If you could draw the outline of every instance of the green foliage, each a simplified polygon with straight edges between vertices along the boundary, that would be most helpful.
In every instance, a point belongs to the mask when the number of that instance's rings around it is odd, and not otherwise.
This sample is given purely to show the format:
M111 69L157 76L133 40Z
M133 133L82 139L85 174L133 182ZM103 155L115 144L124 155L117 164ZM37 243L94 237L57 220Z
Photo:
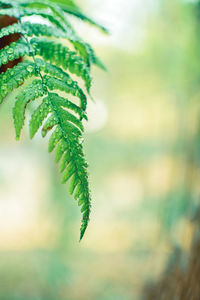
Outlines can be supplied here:
M80 231L80 238L81 240L87 227L89 220L91 201L90 192L88 184L87 164L83 153L82 140L83 129L82 119L87 119L86 113L87 101L86 93L89 93L91 85L90 66L95 64L104 69L106 69L101 62L96 56L90 45L86 43L77 35L67 19L67 14L73 15L79 18L99 27L104 31L106 30L81 13L80 9L70 0L66 1L66 5L59 6L47 0L20 0L16 1L10 0L0 0L0 16L6 15L16 17L19 22L1 29L0 32L0 38L16 33L20 34L20 39L16 42L12 43L0 50L0 66L21 57L28 56L30 60L24 60L13 68L8 70L4 73L0 74L0 103L12 91L19 87L29 78L30 82L26 87L21 89L20 93L16 96L16 100L13 110L13 116L16 133L16 138L19 139L22 128L24 124L26 107L30 102L36 100L37 106L32 115L29 122L30 138L33 138L40 128L43 137L52 130L49 142L49 153L55 149L56 155L56 162L60 162L60 170L63 174L62 179L62 183L66 183L70 178L70 192L78 202L83 216ZM23 20L23 17L37 15L48 19L51 25L46 25L28 22ZM81 89L76 81L72 79L70 74L74 74L82 78L85 83L86 92ZM65 38L71 45L72 49L55 41L56 38ZM61 91L66 94L66 97L62 97L54 91ZM71 95L72 100L66 99L67 95ZM51 37L55 38L52 40L48 39Z

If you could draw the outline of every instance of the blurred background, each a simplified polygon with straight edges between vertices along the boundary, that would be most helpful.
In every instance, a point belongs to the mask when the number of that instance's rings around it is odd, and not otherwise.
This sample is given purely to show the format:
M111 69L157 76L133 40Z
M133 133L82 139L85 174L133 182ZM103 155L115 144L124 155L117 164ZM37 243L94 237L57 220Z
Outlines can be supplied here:
M80 212L76 202L68 194L68 185L61 185L57 166L54 161L54 154L47 154L47 141L38 134L33 141L29 140L27 123L20 142L16 142L13 123L11 118L13 95L8 97L0 109L0 293L0 300L137 300L200 299L200 235L199 231L200 177L200 121L200 5L198 1L170 0L76 0L83 11L107 27L111 34L107 36L96 29L71 17L71 21L81 36L93 45L98 55L104 62L108 69L107 74L93 67L93 83L92 94L96 102L89 101L89 121L86 125L85 144L85 151L89 166L92 195L92 211L90 224L83 240L79 243Z

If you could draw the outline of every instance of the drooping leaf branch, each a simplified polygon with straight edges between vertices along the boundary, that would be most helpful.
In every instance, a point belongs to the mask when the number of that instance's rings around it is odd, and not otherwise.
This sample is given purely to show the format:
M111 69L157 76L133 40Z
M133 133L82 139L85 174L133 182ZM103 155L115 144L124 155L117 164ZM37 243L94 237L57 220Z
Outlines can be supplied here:
M70 179L70 192L78 202L82 213L82 219L80 233L80 239L82 239L88 224L90 215L91 201L90 191L88 182L87 163L85 159L82 144L82 135L84 130L82 120L87 118L86 114L87 100L86 94L90 93L91 81L90 69L92 64L96 64L104 70L105 68L101 61L97 58L91 46L83 41L76 33L67 19L67 15L70 14L88 22L106 31L106 29L93 21L82 13L72 0L67 0L65 6L60 6L48 0L0 0L0 16L5 16L14 17L19 21L0 30L0 39L13 34L20 34L20 38L16 41L6 46L0 50L0 66L5 65L9 62L25 56L29 57L29 59L24 60L12 68L8 68L4 73L0 74L0 103L11 92L19 87L29 78L30 83L17 94L13 110L13 116L16 133L16 138L19 139L22 128L24 124L26 108L29 103L37 99L38 103L37 107L32 114L29 124L30 138L33 138L40 128L43 138L51 130L51 135L49 141L49 152L55 151L57 164L60 160L60 170L63 174L62 179L62 183L66 183ZM23 17L31 16L36 15L49 19L49 25L40 24L24 21ZM81 77L85 84L86 91L84 92L76 81L72 79L71 74ZM68 40L74 48L73 50L63 45L55 40L60 38ZM71 94L78 101L70 100L66 97ZM58 91L64 92L65 96L60 96Z

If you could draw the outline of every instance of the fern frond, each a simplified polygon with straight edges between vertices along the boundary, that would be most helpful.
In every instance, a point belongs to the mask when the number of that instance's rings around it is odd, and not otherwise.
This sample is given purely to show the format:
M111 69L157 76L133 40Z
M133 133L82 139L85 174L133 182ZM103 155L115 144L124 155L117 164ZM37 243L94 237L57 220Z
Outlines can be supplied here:
M0 50L0 66L5 65L11 61L28 56L29 60L24 60L11 69L7 69L4 73L0 74L0 102L11 92L19 87L21 87L13 108L13 117L16 134L16 139L19 139L25 120L27 106L31 101L35 101L34 110L30 118L29 125L30 138L34 137L39 130L44 138L48 132L51 132L48 149L50 153L55 149L55 159L58 164L60 162L60 172L63 173L62 178L62 184L70 180L69 191L78 202L81 207L82 217L80 232L80 238L81 240L87 227L89 220L91 204L91 200L88 180L87 165L84 154L82 144L82 137L84 130L82 119L87 119L86 111L87 103L87 96L76 81L71 78L71 74L81 77L85 84L86 90L89 93L91 82L90 68L93 63L104 69L106 68L97 57L94 51L90 45L82 40L76 33L67 18L68 14L73 15L94 25L100 26L81 13L80 9L76 6L72 0L66 0L65 6L60 6L48 0L20 0L16 1L10 0L0 0L0 16L8 16L17 18L19 22L8 26L0 30L0 38L16 33L20 34L19 40L7 46ZM31 16L36 15L49 19L49 25L32 23L25 21L23 17ZM74 51L54 40L50 40L51 37L66 39L73 45ZM28 85L22 86L28 78L29 80ZM61 91L64 96L59 95L59 91ZM70 100L69 95L71 95L72 100Z

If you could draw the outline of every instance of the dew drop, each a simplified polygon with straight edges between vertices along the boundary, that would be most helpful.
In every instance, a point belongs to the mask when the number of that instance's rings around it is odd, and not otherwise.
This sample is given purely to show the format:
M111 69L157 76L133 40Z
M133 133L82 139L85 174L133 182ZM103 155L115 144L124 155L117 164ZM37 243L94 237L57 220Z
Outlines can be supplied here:
M2 61L3 64L6 64L7 62L7 58L3 58Z
M11 54L12 53L14 52L13 48L8 48L7 53Z
M72 84L72 79L68 79L67 82L67 84Z
M27 71L31 73L33 72L34 68L34 67L30 65L27 67Z

